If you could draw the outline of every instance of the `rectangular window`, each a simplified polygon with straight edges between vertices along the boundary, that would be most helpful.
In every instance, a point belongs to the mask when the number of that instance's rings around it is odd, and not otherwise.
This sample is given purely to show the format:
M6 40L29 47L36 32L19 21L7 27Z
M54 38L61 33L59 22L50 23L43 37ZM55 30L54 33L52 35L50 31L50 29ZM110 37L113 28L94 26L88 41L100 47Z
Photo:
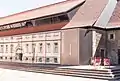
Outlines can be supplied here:
M52 19L52 23L56 23L60 22L60 19L57 17L53 17Z
M17 28L22 26L21 23L13 23L15 24L11 24L10 27L13 28Z
M30 52L29 51L29 44L26 44L26 53Z
M57 17L59 18L61 22L66 21L68 21L69 20L68 15L61 15Z
M3 53L4 51L4 47L5 46L1 45L1 50L0 48L1 51L0 52Z
M37 26L47 24L51 24L51 20L53 20L51 18L47 18L45 19L37 19L35 22Z
M47 53L50 53L51 52L51 48L50 43L47 43L46 50Z
M42 58L39 58L39 62L42 62Z
M39 47L40 53L42 53L42 45L43 47L42 43L38 44L41 46Z
M103 58L105 57L105 49L102 49L101 47L100 52L100 57Z
M8 45L6 45L6 53L8 53Z
M32 44L32 52L35 53L36 44Z
M54 53L58 53L58 43L54 43Z
M13 53L13 44L11 44L11 53Z

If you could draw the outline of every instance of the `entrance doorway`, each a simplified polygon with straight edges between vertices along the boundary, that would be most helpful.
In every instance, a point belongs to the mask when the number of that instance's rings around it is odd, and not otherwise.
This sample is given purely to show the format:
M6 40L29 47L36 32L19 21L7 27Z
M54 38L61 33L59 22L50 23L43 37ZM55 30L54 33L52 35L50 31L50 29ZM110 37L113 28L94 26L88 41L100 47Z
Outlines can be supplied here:
M23 54L21 53L16 53L16 57L17 59L15 60L18 60L22 61L23 59Z
M22 49L21 48L17 48L16 51L16 60L18 60L22 61L23 60L23 56Z
M118 64L120 64L120 49L118 49Z
M23 55L22 53L17 54L19 55L19 60L22 61Z
M101 49L100 51L101 61L101 65L104 65L104 61L105 53L105 49Z

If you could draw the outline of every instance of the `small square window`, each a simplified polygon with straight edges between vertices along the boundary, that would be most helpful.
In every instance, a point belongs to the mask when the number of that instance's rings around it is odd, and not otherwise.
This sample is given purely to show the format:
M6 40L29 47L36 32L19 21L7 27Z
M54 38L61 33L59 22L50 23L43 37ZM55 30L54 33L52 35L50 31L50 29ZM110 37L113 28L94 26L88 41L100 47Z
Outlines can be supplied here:
M58 63L58 59L56 58L54 58L54 62L57 63Z
M28 60L27 56L25 60Z
M7 59L7 57L4 58Z
M16 58L15 56L15 60L18 60L17 56Z
M39 62L42 62L42 58L39 58Z
M0 59L3 59L3 57L0 57Z
M115 34L111 33L110 35L109 33L109 38L110 40L114 40L115 38Z
M34 61L35 60L33 56L32 61Z
M110 39L113 39L114 37L114 35L112 34L110 34Z
M10 57L10 60L12 60L12 57Z
M46 62L49 62L50 60L50 58L46 58Z

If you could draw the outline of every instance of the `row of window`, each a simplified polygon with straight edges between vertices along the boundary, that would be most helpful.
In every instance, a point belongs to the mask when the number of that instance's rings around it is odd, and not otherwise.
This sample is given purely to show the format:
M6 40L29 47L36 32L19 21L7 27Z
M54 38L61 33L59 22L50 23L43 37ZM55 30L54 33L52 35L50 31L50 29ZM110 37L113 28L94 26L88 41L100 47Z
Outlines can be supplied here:
M51 62L51 58L47 58L46 57L45 62ZM58 58L53 58L55 63L58 63ZM39 58L39 62L43 62L43 58Z
M52 32L48 32L44 33L46 32L42 33L35 33L23 35L12 36L6 37L1 37L0 40L1 43L10 42L11 39L11 42L18 42L19 40L19 42L30 41L35 40L33 41L38 40L48 40L56 39L60 39L60 32L58 31L54 32L56 31ZM53 39L51 39L51 38L52 38ZM21 40L22 40L23 41L21 41Z
M8 25L0 26L0 30L13 29L14 28L27 27L34 26L38 26L46 24L50 24L57 23L65 21L68 21L69 19L67 14L65 14L63 15L55 16L47 18L43 18L45 19L41 18L35 19L27 21L22 22L24 21L21 22Z
M53 47L53 51L54 53L58 53L59 49L59 47L58 42L55 42L52 47L51 43L46 43L46 51L47 53L51 53L52 52L51 48ZM36 44L32 44L32 52L35 53L36 51L35 52L36 48L39 48L39 53L43 53L43 43L39 43L39 47L36 47ZM3 52L8 53L8 48L9 50L8 45L5 45L5 49L4 50L4 45L0 45L0 53L5 53ZM13 53L14 51L14 45L12 43L10 46L10 53ZM29 45L30 44L26 44L25 50L26 48L26 53L29 53L30 52ZM17 48L16 52L18 50Z
M45 62L51 62L51 58L47 58L46 57ZM52 58L54 61L54 63L58 63L58 58ZM43 58L41 56L39 59L39 62L43 62ZM11 58L6 57L5 56L5 60L9 59L12 60L14 58L10 57ZM28 58L27 56L25 59L26 61L30 59ZM0 59L3 60L3 57L1 55ZM16 56L15 60L19 60L21 59L18 59ZM33 61L36 59L32 58L32 62Z
M0 45L0 53L4 53L4 49L4 45ZM11 44L10 47L10 52L13 53L13 44ZM7 48L5 49L7 54L8 52L8 45L5 46Z

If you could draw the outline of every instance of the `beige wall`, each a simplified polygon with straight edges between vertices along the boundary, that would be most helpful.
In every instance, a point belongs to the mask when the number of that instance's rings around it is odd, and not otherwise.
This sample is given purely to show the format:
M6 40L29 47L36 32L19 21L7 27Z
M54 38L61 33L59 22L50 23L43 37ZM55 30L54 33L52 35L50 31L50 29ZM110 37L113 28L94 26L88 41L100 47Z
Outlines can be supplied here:
M0 59L0 61L8 61L17 62L32 63L32 62L36 63L46 63L51 64L49 63L56 64L60 64L60 47L61 35L61 31L57 30L59 31L55 31L41 32L28 34L24 34L11 36L0 37L0 57L3 57L3 59ZM21 61L18 59L19 60L15 60L16 55L18 52L21 53L23 53L23 60ZM58 53L55 53L54 50L54 43L58 43ZM46 51L46 44L49 43L50 43L50 51L48 54ZM39 48L40 43L44 44L42 46L42 53L39 52L40 49ZM33 47L32 44L35 44L35 53L33 53L32 48ZM13 53L11 53L11 44L13 44ZM46 62L45 59L46 58L50 58L50 62ZM58 60L58 62L56 63L54 62L54 58L57 58ZM29 51L27 52L26 44L30 45L29 46L28 49ZM3 51L1 54L1 45L3 45ZM8 52L6 52L6 45L8 45ZM35 60L33 62L32 60L33 56L35 56ZM41 58L44 60L41 62L39 61L39 58ZM17 51L18 48L21 48L22 50ZM10 57L12 57L12 60L10 60ZM28 60L25 60L27 56ZM7 59L4 58L7 57Z

